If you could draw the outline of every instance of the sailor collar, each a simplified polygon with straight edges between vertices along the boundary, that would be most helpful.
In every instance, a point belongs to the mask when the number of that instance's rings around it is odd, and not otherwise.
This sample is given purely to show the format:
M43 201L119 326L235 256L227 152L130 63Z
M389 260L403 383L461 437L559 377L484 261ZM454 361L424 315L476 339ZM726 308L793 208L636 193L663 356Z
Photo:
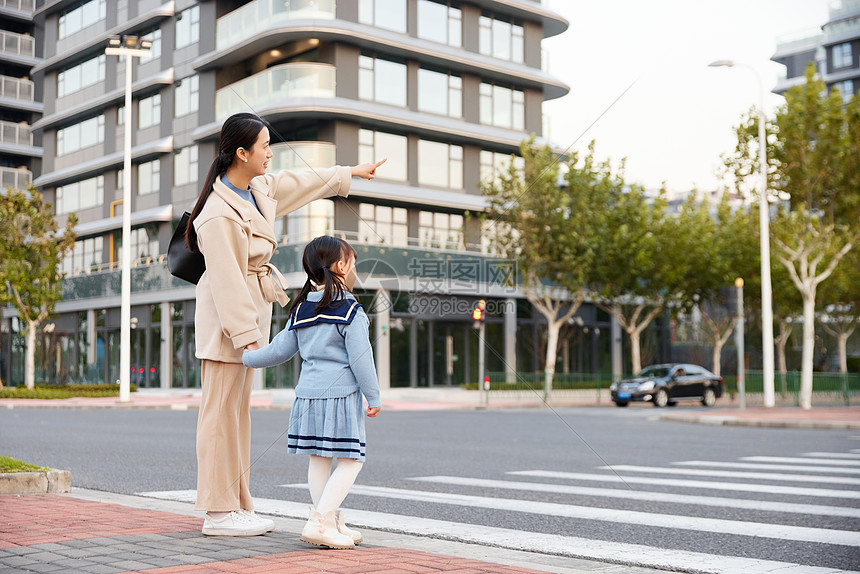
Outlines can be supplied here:
M312 326L321 323L349 325L355 317L358 310L362 308L361 304L353 298L346 298L335 301L328 306L317 311L315 307L319 301L307 300L297 305L293 315L293 321L288 330L293 330Z

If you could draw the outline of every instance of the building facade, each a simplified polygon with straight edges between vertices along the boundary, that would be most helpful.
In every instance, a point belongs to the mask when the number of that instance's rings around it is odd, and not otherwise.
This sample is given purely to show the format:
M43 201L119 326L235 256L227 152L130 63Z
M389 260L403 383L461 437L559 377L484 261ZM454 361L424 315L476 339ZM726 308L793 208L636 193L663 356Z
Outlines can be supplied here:
M778 41L777 49L771 59L786 66L786 71L772 91L780 95L792 87L803 83L805 71L809 63L814 63L818 72L830 89L838 88L845 102L860 90L860 0L835 0L830 3L828 21L813 31L784 38Z
M447 385L478 381L477 340L470 311L479 298L487 301L487 371L540 370L540 321L531 306L505 282L505 264L492 256L482 238L479 214L485 206L478 187L512 156L529 133L544 141L542 102L565 95L570 89L543 69L542 39L565 31L569 23L536 0L199 0L37 0L28 20L18 23L15 34L34 24L41 57L30 63L31 76L45 105L30 103L33 135L45 150L34 183L54 206L60 223L76 212L78 241L64 264L64 298L48 331L41 335L38 370L46 380L115 382L118 378L123 144L124 129L132 129L132 382L143 387L198 387L199 363L194 357L194 287L170 276L163 259L176 222L193 205L215 152L221 123L231 114L248 110L270 122L274 157L269 170L322 168L389 158L374 181L353 180L350 198L318 201L278 221L276 231L282 242L273 260L292 285L302 285L300 251L308 240L323 233L341 236L358 248L361 297L371 316L376 358L382 386ZM571 328L559 371L597 372L610 370L610 321L594 307L585 306ZM137 35L152 42L151 57L132 60L133 126L124 126L125 60L104 53L109 35ZM4 378L15 382L24 367L14 310L6 308L3 321ZM261 386L292 386L296 379L298 364L269 369ZM284 310L276 307L273 333L285 324Z

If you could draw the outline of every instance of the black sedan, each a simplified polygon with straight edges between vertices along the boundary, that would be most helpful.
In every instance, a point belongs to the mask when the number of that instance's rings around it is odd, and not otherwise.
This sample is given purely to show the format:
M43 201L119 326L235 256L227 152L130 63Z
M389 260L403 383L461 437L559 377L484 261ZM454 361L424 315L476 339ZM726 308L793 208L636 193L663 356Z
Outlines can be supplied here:
M711 407L723 393L723 379L704 368L693 364L660 364L647 367L633 378L613 383L610 387L612 401L619 407L625 407L632 401L652 402L657 407L674 406L679 400L699 400L705 407Z

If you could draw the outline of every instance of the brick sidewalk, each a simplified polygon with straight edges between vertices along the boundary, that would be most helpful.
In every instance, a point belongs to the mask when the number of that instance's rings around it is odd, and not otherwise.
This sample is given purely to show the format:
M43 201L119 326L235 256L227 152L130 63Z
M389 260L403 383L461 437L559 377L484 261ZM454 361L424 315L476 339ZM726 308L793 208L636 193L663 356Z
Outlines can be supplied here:
M262 573L342 573L373 572L381 574L446 572L455 574L502 573L540 573L536 571L469 559L404 549L362 546L354 550L340 551L317 549L300 541L297 533L275 531L264 536L240 538L224 537L206 537L201 534L202 519L155 510L148 510L84 500L58 495L38 495L26 496L4 495L0 497L0 572L42 572L106 574L129 572L202 574L228 572L239 574Z

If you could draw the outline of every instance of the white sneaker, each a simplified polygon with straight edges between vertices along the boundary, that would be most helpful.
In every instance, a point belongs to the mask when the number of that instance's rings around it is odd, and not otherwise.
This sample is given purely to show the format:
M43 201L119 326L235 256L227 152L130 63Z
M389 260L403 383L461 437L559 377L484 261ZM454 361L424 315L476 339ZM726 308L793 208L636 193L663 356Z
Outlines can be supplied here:
M256 522L261 524L266 527L266 532L270 532L274 530L275 526L273 520L261 516L256 514L254 510L248 510L242 509L237 512L251 519L252 522Z
M234 511L219 519L214 519L208 515L206 516L202 530L203 534L209 536L255 536L267 533L266 525L256 521L252 521L249 517Z

